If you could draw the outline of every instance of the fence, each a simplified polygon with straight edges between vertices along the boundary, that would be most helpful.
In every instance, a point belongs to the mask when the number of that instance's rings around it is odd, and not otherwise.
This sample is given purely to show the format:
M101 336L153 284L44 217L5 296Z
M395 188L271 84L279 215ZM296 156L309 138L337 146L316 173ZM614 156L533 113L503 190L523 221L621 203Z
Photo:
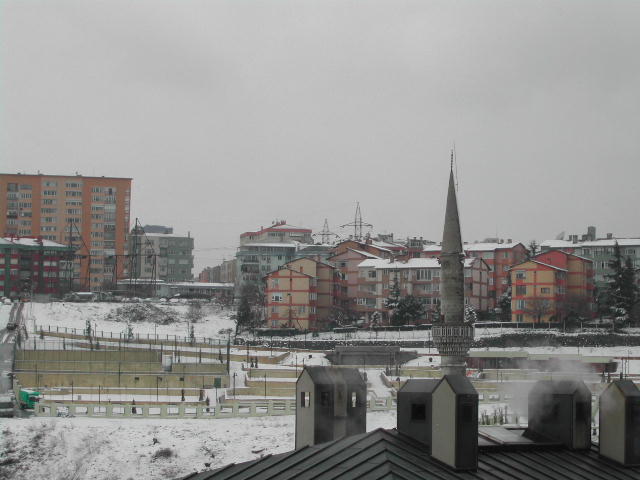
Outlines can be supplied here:
M34 413L39 417L53 417L64 416L87 417L130 418L178 418L211 419L295 415L296 403L295 399L277 400L270 400L221 404L213 406L165 405L106 404L65 403L44 401L37 405ZM396 400L390 397L374 398L368 400L367 409L371 411L384 411L396 409Z

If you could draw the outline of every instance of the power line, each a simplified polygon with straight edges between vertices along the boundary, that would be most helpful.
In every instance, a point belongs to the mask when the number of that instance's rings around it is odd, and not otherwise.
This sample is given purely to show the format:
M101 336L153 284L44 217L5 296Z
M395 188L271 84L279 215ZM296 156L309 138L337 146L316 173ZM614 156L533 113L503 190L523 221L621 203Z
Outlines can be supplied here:
M354 232L353 239L357 241L362 241L363 237L362 233L363 231L363 227L372 228L373 225L362 221L362 216L359 202L356 202L356 209L355 214L354 221L340 226L341 228L348 227L354 227Z

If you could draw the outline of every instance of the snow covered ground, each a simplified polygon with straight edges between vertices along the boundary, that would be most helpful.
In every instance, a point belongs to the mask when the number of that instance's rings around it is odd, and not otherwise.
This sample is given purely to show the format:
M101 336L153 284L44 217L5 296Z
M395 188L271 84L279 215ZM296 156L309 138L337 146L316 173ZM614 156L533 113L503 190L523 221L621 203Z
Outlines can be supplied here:
M86 328L86 321L90 320L93 328L100 332L124 332L127 323L104 319L121 307L134 304L99 302L77 303L63 302L41 303L31 302L25 309L26 323L29 330L33 330L33 325L44 326L55 326L80 329ZM138 322L132 324L134 334L148 334L189 336L187 314L189 307L185 304L160 304L154 303L153 305L165 311L175 314L181 321L166 325L161 325L151 322ZM223 311L209 304L204 304L202 308L203 319L194 324L195 337L226 338L226 334L221 334L219 330L234 328L234 322L229 318L230 310Z
M18 419L0 419L0 477L17 480L39 478L55 480L82 479L111 480L177 478L206 467L215 468L234 462L240 462L258 458L262 455L285 452L294 448L294 435L295 425L293 416L204 420L176 420L142 419L131 421L88 418ZM395 411L368 413L367 418L367 429L392 428L396 425Z

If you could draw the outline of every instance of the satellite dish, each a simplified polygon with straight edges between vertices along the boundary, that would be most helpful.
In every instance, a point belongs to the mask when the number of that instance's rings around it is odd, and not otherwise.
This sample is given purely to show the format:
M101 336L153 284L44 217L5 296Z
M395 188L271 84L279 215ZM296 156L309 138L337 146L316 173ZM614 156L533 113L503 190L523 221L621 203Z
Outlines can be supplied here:
M555 239L558 240L564 240L565 232L563 231L561 232L557 235L556 235Z

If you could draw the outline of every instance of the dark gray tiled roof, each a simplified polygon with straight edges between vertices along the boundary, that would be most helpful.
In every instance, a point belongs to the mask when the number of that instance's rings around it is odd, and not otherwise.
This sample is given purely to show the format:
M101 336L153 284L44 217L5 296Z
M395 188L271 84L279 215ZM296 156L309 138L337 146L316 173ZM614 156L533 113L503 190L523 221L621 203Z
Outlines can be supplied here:
M626 396L640 396L640 390L635 384L632 380L618 380L614 382L614 385L618 387L622 393Z
M473 472L457 472L434 459L427 453L424 445L394 430L379 429L368 433L343 438L339 440L276 455L269 455L257 460L227 466L216 470L192 474L183 478L191 480L347 480L363 479L442 480L466 479L535 480L581 479L614 480L637 480L640 476L640 467L626 468L599 457L596 447L584 452L572 451L562 447L537 445L519 445L503 446L495 444L479 448L478 470Z
M467 377L460 375L446 375L442 377L441 382L446 381L451 387L454 392L458 394L471 395L477 395L477 391L475 389L473 385Z
M358 369L354 368L339 368L320 366L306 366L304 370L308 372L315 384L320 385L328 385L343 381L349 384L360 384L364 385L364 381Z
M439 379L408 379L398 392L407 393L428 393L432 392L435 388L435 386L439 383Z

